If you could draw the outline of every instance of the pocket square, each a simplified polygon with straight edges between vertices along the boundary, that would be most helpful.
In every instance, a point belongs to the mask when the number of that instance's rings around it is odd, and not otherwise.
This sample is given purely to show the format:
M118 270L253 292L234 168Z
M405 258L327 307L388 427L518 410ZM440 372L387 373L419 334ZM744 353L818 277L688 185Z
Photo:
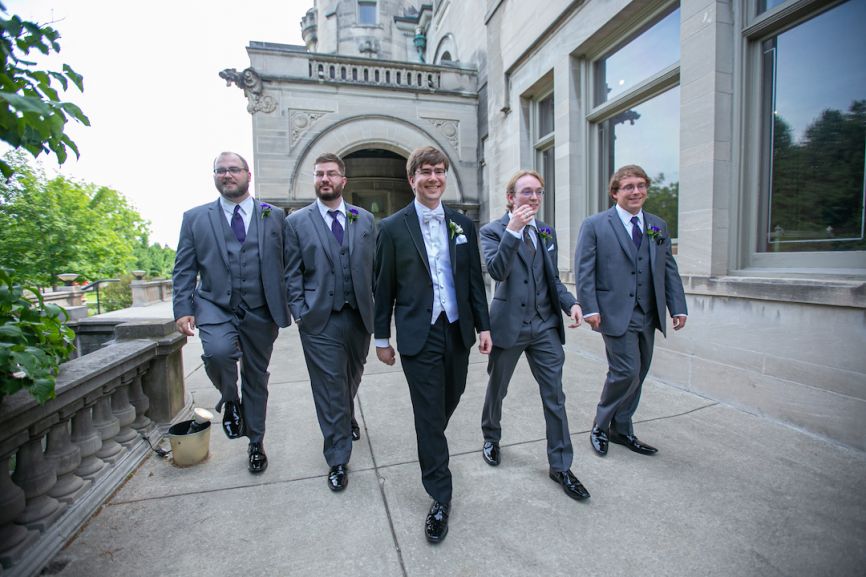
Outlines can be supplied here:
M455 241L455 245L459 245L468 243L466 236L462 234L461 234L456 237Z
M548 244L547 251L549 252L554 250L555 249L555 245L551 244L549 246Z

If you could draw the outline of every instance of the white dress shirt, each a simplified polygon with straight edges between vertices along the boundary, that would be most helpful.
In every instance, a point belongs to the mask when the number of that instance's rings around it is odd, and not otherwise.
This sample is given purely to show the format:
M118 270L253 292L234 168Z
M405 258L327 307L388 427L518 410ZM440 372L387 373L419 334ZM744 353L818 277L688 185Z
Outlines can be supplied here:
M230 227L234 212L235 206L240 206L240 213L243 220L246 232L249 232L249 227L254 209L254 199L252 196L248 196L245 200L239 203L235 203L221 196L219 200L225 217Z
M414 202L424 240L429 263L433 289L433 298L431 324L435 322L444 311L450 324L459 319L453 273L448 240L449 233L441 202L437 209L432 210L419 203L416 198ZM442 215L441 220L432 220L425 222L425 213L432 213Z

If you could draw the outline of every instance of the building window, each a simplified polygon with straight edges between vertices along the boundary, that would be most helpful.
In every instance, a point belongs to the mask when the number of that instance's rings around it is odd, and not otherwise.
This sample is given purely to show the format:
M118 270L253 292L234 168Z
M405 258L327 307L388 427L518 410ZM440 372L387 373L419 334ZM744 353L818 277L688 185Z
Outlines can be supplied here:
M755 249L759 253L866 251L866 178L866 41L860 29L866 18L866 1L849 0L795 23L785 23L753 40L760 53L757 57L761 98L760 191ZM782 3L764 0L768 6Z
M627 40L601 56L594 62L593 89L596 106L588 116L596 136L597 145L599 208L613 206L607 192L609 179L618 167L635 163L645 169L653 182L644 209L666 220L672 239L678 238L678 212L680 133L680 91L679 87L680 9L676 5L652 19Z
M362 26L373 26L377 24L377 2L374 0L358 0L358 24Z
M555 205L554 201L555 179L554 138L554 100L553 93L551 92L533 102L533 135L535 154L535 170L541 174L544 179L545 198L542 204L542 212L541 219L550 226L555 224Z

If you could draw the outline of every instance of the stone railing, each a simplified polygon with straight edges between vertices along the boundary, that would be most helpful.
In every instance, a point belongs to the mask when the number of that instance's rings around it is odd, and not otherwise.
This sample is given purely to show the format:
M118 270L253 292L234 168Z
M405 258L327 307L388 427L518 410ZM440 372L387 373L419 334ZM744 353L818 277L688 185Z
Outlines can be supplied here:
M169 279L156 279L152 280L133 280L130 284L132 295L132 307L145 306L159 302L168 301L172 299L172 281Z
M170 421L183 409L184 394L181 350L187 338L175 331L173 320L123 322L115 327L115 341L100 349L62 365L56 384L56 397L41 406L24 391L0 400L0 570L4 577L37 574L149 453L149 445L161 437Z

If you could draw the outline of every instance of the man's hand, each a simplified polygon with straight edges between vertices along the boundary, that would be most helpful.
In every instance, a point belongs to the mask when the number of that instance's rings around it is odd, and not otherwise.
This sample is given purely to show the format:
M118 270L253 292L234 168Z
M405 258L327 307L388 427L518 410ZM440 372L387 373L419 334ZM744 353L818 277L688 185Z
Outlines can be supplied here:
M598 330L601 324L601 314L597 314L592 316L586 317L585 316L583 320L594 330Z
M489 354L492 349L492 340L490 335L490 331L481 331L479 334L479 352L483 354Z
M674 330L678 330L682 329L686 325L687 317L683 315L679 315L672 318L673 322L673 326Z
M570 329L571 328L575 328L580 326L584 319L583 320L582 310L578 303L572 306L570 313L570 317L574 322L568 325Z
M181 317L176 320L176 324L178 331L187 336L194 336L195 327L196 327L195 321L195 317L191 315Z
M396 360L396 356L395 349L390 345L386 347L376 347L376 353L379 360L384 363L390 366L394 365Z
M512 210L512 217L507 226L507 229L517 233L532 221L537 211L528 205L523 205Z

